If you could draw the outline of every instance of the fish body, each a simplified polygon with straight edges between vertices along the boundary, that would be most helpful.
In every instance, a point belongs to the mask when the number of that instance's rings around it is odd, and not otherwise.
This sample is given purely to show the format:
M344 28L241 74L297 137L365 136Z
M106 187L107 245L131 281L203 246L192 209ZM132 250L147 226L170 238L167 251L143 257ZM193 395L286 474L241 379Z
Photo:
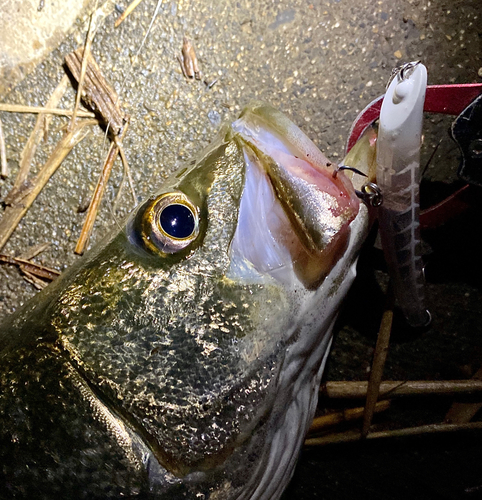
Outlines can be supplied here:
M334 319L355 275L356 256L370 224L367 209L358 203L352 182L342 173L333 178L333 168L313 143L288 119L268 105L251 104L236 122L222 129L218 137L200 157L180 170L132 213L122 230L109 236L56 281L17 312L0 328L0 498L97 498L212 499L278 499L292 475L300 447L315 411L319 382L328 351Z

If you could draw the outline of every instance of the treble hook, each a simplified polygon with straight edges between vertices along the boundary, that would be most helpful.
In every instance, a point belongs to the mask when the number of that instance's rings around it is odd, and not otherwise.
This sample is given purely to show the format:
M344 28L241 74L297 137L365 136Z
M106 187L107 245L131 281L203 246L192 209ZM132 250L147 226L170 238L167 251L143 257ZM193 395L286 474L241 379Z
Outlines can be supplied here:
M382 205L383 201L383 195L378 185L372 182L367 182L362 186L360 191L356 190L355 193L364 203L368 205L376 208Z
M404 81L402 80L408 79L415 69L422 61L413 61L404 64L393 69L386 88L387 90L394 78L398 78L399 82Z

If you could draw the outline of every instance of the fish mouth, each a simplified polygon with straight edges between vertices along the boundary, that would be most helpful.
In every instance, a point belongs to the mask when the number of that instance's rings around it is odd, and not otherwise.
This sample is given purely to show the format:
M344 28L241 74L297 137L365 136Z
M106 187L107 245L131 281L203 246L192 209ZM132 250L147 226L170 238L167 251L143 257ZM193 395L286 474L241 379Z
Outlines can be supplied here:
M359 201L350 180L341 171L334 175L336 166L331 163L305 134L283 114L263 103L253 103L244 110L239 119L232 124L232 129L244 153L246 165L245 186L241 200L238 226L231 247L231 253L237 260L244 259L250 262L257 272L268 274L282 282L293 283L295 276L308 289L317 288L342 255L349 238L351 221L358 215Z

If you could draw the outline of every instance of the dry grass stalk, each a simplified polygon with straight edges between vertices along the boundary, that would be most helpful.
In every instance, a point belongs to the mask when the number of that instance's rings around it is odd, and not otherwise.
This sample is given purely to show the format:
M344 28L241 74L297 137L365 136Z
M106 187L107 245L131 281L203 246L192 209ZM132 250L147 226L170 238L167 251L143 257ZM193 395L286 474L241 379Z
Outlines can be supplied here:
M88 209L85 221L75 249L75 253L81 255L83 254L88 244L92 231L95 219L102 199L105 191L106 186L116 158L119 153L119 149L114 141L112 142L105 162L102 171L95 189L93 197ZM121 142L125 134L127 128L126 124L117 141Z
M418 435L453 432L476 430L482 429L482 422L474 422L465 424L432 424L414 427L402 428L402 429L371 432L363 438L370 439L397 438ZM305 439L304 445L307 446L320 446L330 444L346 443L358 441L362 439L362 435L359 431L351 430L345 432L329 434L325 436Z
M27 179L37 147L41 139L44 132L50 123L52 116L43 113L38 116L33 130L20 156L20 161L19 170L12 189L12 190L9 194L11 197L15 191L20 189ZM59 83L46 104L46 108L55 108L62 98L65 93L69 81L67 76L65 75Z
M471 421L482 407L482 403L477 402L471 403L454 402L445 417L445 423L460 424L467 423ZM474 383L478 383L482 384L482 368L475 373L470 382Z
M394 295L391 284L389 282L387 293L386 303L380 326L370 377L368 384L366 401L362 429L362 436L366 437L369 431L376 403L378 399L379 391L387 354L388 350L393 318Z
M473 393L482 391L482 380L463 380L441 381L421 381L387 381L381 382L379 390L379 399L383 399L404 396L431 395L443 395L448 396L465 393ZM336 382L327 382L320 387L320 392L327 397L337 399L360 399L365 398L367 394L368 382Z
M44 114L48 114L60 116L72 116L74 110L69 110L57 108L41 107L20 105L14 104L10 104L0 103L0 111L16 113ZM93 112L82 110L77 111L77 117L91 118L95 118L95 114Z
M0 177L2 178L6 178L9 176L9 172L6 155L5 141L3 131L2 121L0 119Z
M90 55L83 59L84 49L79 49L66 56L66 64L77 82L81 78L83 63L87 59L87 63L85 67L85 77L83 89L78 89L82 94L82 98L87 105L100 114L108 129L114 137L92 198L82 230L74 252L82 255L88 244L99 207L116 158L121 148L122 141L128 128L128 118L119 105L119 99L113 88L108 84L94 58Z
M133 0L135 1L131 2L125 10L117 19L114 24L114 27L117 28L133 11L142 1L143 0Z
M124 173L119 191L115 201L114 206L119 198L120 199L121 192L124 181L124 178L127 178L129 185L134 204L134 207L137 203L137 196L135 190L134 183L131 174L130 168L122 144L117 137L114 137L114 141L119 151L122 162L124 169Z
M55 270L25 259L17 257L12 257L4 254L0 254L0 261L11 265L15 265L19 267L22 271L34 276L38 278L42 278L49 281L52 281L61 274L59 271Z
M69 129L74 128L81 100L85 75L89 62L89 58L93 41L97 27L96 22L98 13L97 11L98 1L96 1L94 10L89 19L89 24L81 60L81 65L79 74L76 78L78 85L74 109L69 126Z
M46 250L50 245L49 241L44 243L40 244L29 247L26 251L22 252L22 253L18 258L26 260L30 260Z
M348 422L356 421L362 418L364 413L364 407L360 407L356 408L352 408L327 414L314 419L308 433L314 433L322 431L328 428ZM378 413L388 409L390 405L390 401L381 401L376 404L374 412Z
M85 131L85 127L97 123L97 121L87 120L77 124L76 128L68 132L58 143L49 158L36 176L25 190L20 202L12 206L7 206L3 216L0 222L0 250L3 248L20 221L50 178L73 148L77 144L83 139L88 132Z

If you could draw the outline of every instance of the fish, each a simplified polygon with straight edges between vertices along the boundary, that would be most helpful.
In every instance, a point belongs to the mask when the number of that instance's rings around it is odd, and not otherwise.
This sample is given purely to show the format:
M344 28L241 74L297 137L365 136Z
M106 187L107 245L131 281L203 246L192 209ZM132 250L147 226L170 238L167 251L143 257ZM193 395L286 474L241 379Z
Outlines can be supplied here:
M356 258L370 226L369 209L356 197L357 180L335 167L294 123L269 105L255 102L247 106L236 121L223 127L208 148L184 166L132 212L120 230L109 235L43 291L12 315L0 328L0 452L2 496L20 498L126 498L240 500L278 499L292 476L298 455L316 408L320 380L330 347L334 321L356 273Z

